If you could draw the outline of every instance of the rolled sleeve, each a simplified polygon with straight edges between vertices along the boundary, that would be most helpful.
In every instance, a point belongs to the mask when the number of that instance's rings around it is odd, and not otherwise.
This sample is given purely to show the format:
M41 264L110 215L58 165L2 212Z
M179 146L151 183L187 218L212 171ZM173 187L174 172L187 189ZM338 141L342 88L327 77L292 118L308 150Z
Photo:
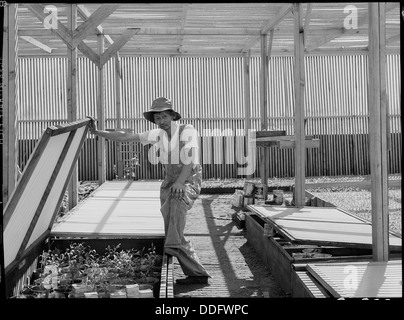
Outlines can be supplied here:
M139 133L139 138L142 145L153 144L158 143L156 142L162 141L162 136L163 138L164 131L160 129L154 129L141 133Z

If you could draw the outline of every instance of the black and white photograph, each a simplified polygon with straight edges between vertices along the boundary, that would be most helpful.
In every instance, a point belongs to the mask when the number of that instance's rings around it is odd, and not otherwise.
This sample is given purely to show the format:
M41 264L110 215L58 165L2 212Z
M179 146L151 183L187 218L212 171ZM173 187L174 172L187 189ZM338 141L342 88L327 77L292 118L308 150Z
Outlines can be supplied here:
M400 34L404 11L401 2L207 2L37 3L0 1L3 30L1 65L1 118L2 182L1 293L3 304L15 310L27 304L34 313L50 305L62 307L86 306L86 312L106 306L132 308L147 318L195 319L229 317L243 319L274 315L318 313L321 302L329 313L342 313L347 305L392 307L402 301L401 82Z

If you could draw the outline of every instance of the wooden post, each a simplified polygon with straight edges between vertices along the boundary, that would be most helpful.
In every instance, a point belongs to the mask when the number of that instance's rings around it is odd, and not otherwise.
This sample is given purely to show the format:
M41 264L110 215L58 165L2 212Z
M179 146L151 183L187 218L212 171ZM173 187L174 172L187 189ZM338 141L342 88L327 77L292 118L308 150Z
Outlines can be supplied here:
M248 132L251 128L251 121L250 100L250 53L251 51L249 49L248 53L244 54L243 60L244 70L244 99L245 121L245 134L246 138L248 136Z
M104 108L105 102L104 91L105 79L104 68L102 64L100 64L98 70L98 84L97 107L97 123L99 130L105 130L105 123ZM97 152L98 174L98 181L99 185L103 184L106 179L106 169L105 146L105 138L97 136ZM101 34L97 36L97 43L98 53L100 57L104 50L104 36Z
M369 86L368 90L369 112L369 143L371 174L372 222L372 239L373 259L377 261L388 261L389 254L388 249L389 242L388 203L388 178L387 121L386 84L386 66L385 43L386 39L385 30L385 3L370 2L368 6L369 10Z
M120 60L119 53L115 53L115 78L116 84L115 82L116 104L116 126L117 130L121 129L121 92L121 81L122 77L121 72L121 65ZM116 145L117 161L117 166L116 170L117 170L118 179L123 179L124 169L121 148L121 143L117 141Z
M243 55L244 87L244 99L245 121L245 138L244 142L246 145L250 142L248 140L249 134L250 129L251 131L251 120L250 89L251 91L250 84L250 76L251 50L249 50ZM248 158L250 156L248 153L250 149L247 146L246 150ZM237 166L234 166L236 174L237 176ZM251 179L252 175L249 175L247 177ZM256 150L252 151L256 153Z
M304 62L304 32L302 20L302 8L300 3L295 3L294 6L294 84L294 119L295 151L295 187L294 194L296 206L304 206L305 200L305 143L304 120L304 89L305 85Z
M17 49L18 39L17 30L18 26L17 21L18 17L17 14L18 4L9 4L4 7L3 46L3 87L1 88L3 103L3 146L2 162L3 160L3 175L2 202L6 203L14 189L16 184L18 171L17 169L18 161L18 144L17 135L18 131L17 112L19 103L18 98L18 89L17 68L18 70Z
M67 112L68 122L72 122L77 120L77 49L73 48L67 47L68 64L67 75ZM75 164L70 181L68 188L68 202L69 210L73 208L77 205L78 201L78 175L77 164ZM68 29L73 33L77 26L77 4L70 4L69 8L68 19Z
M260 100L261 122L261 130L266 130L268 126L267 113L267 78L268 74L267 47L267 34L261 34L261 60L260 81L261 79L260 88ZM268 173L268 160L267 153L265 148L261 148L260 157L261 182L263 185L263 190L264 200L268 199L267 198Z

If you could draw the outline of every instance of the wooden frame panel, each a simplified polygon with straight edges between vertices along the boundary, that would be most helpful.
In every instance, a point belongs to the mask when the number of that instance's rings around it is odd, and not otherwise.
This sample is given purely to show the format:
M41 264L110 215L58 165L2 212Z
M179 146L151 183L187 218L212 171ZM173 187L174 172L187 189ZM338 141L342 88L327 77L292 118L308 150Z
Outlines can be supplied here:
M56 127L48 127L36 147L25 169L21 178L4 210L3 218L4 222L4 262L6 276L12 272L28 254L47 238L54 218L57 213L71 174L88 131L89 118Z

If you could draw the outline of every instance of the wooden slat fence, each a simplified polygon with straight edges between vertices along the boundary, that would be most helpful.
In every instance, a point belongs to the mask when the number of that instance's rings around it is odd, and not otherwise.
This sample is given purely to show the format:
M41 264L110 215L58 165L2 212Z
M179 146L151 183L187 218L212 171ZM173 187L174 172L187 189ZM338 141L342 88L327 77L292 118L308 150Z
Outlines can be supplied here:
M121 99L121 127L138 131L148 130L155 127L143 119L142 113L148 109L153 99L159 96L166 96L171 98L184 120L194 125L200 134L201 160L204 166L204 178L238 178L237 170L241 165L249 141L244 136L244 79L242 58L172 57L121 57L122 68ZM305 96L306 134L321 139L321 148L307 150L306 176L336 175L365 175L370 173L370 158L368 144L367 73L367 55L352 55L319 56L313 55L305 56L306 86ZM66 97L67 60L63 58L19 58L19 104L18 108L19 166L23 169L38 139L47 126L67 122ZM281 129L293 136L293 57L271 57L269 65L268 101L269 129ZM400 55L387 55L387 79L390 133L389 138L389 173L401 173L401 92ZM87 58L81 57L78 61L78 118L96 114L98 70ZM133 144L122 144L123 156L127 163L136 153L139 157L141 166L137 167L136 177L140 179L162 179L162 166L148 163L148 148ZM270 148L269 153L270 160L269 177L294 177L294 150ZM118 125L115 99L115 64L113 60L106 63L105 106L106 128L114 129ZM250 68L250 97L251 128L260 130L259 91L260 57L252 57ZM96 144L93 136L89 135L80 156L78 169L80 180L97 180L96 155ZM114 179L114 167L117 163L116 143L107 141L107 179ZM259 167L256 163L255 177L259 177Z

